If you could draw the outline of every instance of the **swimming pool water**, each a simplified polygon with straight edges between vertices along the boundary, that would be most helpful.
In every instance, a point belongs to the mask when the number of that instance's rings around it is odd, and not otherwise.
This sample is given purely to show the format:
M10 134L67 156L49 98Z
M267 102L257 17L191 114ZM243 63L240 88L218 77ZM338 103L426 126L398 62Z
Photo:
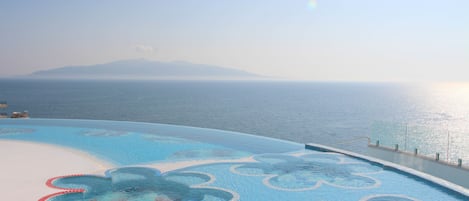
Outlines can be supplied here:
M285 141L217 130L185 127L170 125L106 121L60 120L37 119L15 120L0 120L0 139L11 139L45 143L68 147L89 153L115 166L114 168L95 176L85 172L81 175L57 177L50 180L50 186L71 191L66 193L45 197L47 201L73 201L92 200L107 201L128 200L151 201L171 201L175 200L188 201L240 200L245 201L274 200L353 201L384 201L388 200L409 201L456 201L469 200L465 195L415 176L388 168L378 163L370 163L338 153L305 150L304 145ZM224 162L190 166L162 173L157 164L171 162L194 161L208 159L215 161L223 160ZM242 161L236 160L249 157L253 160Z
M278 151L264 146L258 146L257 142L261 142L267 139L262 137L246 140L238 137L236 133L205 129L156 124L142 124L126 122L94 121L77 121L75 125L71 125L69 121L58 120L52 125L47 125L47 120L30 119L21 121L7 120L2 120L0 130L0 138L23 140L46 143L69 147L90 153L117 165L129 165L150 163L155 161L172 160L203 159L223 158L228 159L245 157L255 153ZM292 151L301 149L301 145L294 143L285 143L278 147L280 151ZM281 142L276 140L269 140L277 145Z

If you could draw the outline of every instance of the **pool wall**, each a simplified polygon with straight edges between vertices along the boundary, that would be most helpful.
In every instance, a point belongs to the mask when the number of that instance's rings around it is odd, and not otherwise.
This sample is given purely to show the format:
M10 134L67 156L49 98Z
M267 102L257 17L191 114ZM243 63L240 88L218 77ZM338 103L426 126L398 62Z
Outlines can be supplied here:
M379 164L383 166L383 168L392 170L414 177L414 178L423 180L429 183L429 185L436 185L444 188L453 193L459 194L469 198L469 190L462 186L422 172L394 163L393 163L376 158L359 154L352 152L339 149L323 145L313 143L305 144L305 149L326 152L334 152L339 153L365 161L371 163ZM453 174L457 175L459 173L451 173L451 169L442 169L443 174ZM467 171L465 174L461 174L464 179L467 175Z
M443 161L437 161L433 158L425 156L412 154L407 152L396 151L393 149L389 149L382 147L378 147L371 145L368 150L367 155L395 163L441 178L451 182L469 189L469 169L464 166L460 167L456 165L447 163Z

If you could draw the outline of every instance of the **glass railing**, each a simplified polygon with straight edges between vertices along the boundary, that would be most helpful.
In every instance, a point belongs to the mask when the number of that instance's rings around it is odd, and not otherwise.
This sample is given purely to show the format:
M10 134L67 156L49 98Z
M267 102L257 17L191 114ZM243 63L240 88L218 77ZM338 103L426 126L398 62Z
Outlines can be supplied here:
M393 122L375 121L371 127L370 144L395 150L412 153L421 156L437 159L442 162L446 162L451 164L469 167L469 128L456 128L448 126L448 124L428 124L401 122Z

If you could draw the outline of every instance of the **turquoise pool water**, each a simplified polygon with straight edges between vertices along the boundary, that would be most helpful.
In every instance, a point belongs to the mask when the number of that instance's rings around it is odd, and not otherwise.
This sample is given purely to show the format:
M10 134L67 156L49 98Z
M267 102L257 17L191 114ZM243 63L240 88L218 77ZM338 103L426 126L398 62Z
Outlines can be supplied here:
M58 175L47 182L50 187L68 190L64 193L43 196L42 200L49 201L118 201L122 200L149 201L215 201L236 200L249 201L272 200L355 201L456 201L469 200L467 196L418 177L374 163L370 163L338 153L305 150L303 144L225 131L158 124L106 121L32 119L11 120L13 119L0 120L0 139L20 140L45 143L69 147L92 154L104 161L114 164L115 167L99 175L91 175L85 171L82 175L64 176ZM157 167L159 163L201 160L201 159L224 160L224 162L201 165L195 165L163 173ZM252 162L238 162L234 159L252 157Z
M301 150L303 145L261 137L241 137L246 134L216 130L157 124L151 124L127 122L78 120L57 120L35 119L13 120L0 120L0 138L31 141L59 145L73 148L90 153L117 165L130 165L150 163L158 161L177 160L223 158L227 159L245 157L254 154L275 152L277 153ZM270 144L273 146L258 146L264 143Z

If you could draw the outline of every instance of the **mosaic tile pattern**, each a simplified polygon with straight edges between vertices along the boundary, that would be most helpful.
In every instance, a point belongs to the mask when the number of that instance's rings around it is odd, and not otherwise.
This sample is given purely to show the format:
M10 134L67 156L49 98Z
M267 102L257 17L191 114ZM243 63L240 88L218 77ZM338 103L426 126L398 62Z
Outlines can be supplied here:
M215 179L207 174L195 172L184 172L161 174L158 170L144 167L125 167L110 170L105 173L106 176L80 175L76 175L54 178L48 182L51 187L67 191L46 196L39 200L50 201L76 201L80 200L103 201L115 201L119 200L132 201L231 201L238 200L237 194L224 189L207 186Z
M368 175L370 174L380 172L383 168L364 163L352 163L344 162L344 159L335 154L310 154L298 156L285 155L281 154L267 154L254 157L259 163L250 163L233 166L230 170L237 174L248 176L256 176L263 177L264 184L274 189L289 191L301 191L312 190L318 188L324 184L340 188L359 189L374 188L380 186L380 181Z
M3 135L7 135L24 134L29 134L35 132L35 129L25 128L0 128L0 136Z
M124 136L128 134L128 132L122 131L111 130L101 129L87 129L89 130L84 130L79 133L82 135L87 136L104 137L113 137Z

